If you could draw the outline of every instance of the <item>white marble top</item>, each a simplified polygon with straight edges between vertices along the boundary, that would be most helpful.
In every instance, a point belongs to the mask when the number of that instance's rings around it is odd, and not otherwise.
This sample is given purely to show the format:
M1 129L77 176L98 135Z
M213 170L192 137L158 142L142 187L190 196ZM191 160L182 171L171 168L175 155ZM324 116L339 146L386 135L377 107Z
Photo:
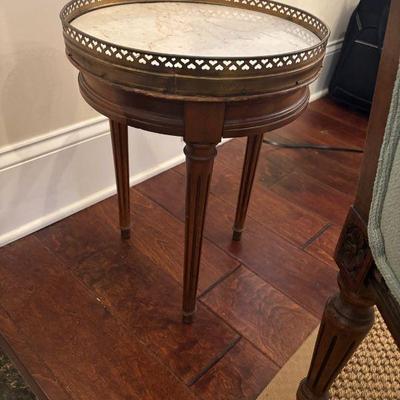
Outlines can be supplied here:
M306 29L292 22L277 17L254 11L217 5L170 2L158 3L134 3L103 8L92 11L79 17L72 22L73 26L82 31L99 39L114 43L119 46L155 52L182 55L208 57L238 57L265 56L299 51L319 43L318 37Z

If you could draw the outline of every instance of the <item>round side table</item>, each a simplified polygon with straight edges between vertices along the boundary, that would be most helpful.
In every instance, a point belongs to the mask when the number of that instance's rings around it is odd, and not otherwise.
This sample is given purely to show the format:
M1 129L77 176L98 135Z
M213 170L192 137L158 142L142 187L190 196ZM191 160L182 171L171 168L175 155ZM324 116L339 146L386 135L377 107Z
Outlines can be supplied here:
M110 119L118 194L121 232L123 238L129 238L131 229L129 196L128 125L157 133L182 136L186 144L187 183L186 202L183 319L187 324L192 321L195 311L203 231L209 187L218 144L223 138L248 137L247 146L234 228L233 240L240 240L243 229L260 150L264 133L289 123L304 111L309 101L309 84L317 78L324 58L329 31L326 25L308 13L290 6L267 0L197 0L173 2L162 0L151 2L131 0L73 0L64 7L61 13L67 56L79 70L79 84L82 95L91 106Z

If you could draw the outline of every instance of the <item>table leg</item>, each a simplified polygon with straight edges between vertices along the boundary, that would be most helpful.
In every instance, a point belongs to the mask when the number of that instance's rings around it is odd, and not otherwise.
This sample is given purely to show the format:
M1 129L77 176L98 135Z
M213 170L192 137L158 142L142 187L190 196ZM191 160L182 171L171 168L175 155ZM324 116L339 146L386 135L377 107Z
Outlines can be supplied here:
M124 239L130 239L130 234L131 223L130 218L130 185L129 180L130 176L129 169L129 158L128 135L128 125L111 120L110 121L111 132L115 170L118 195L119 211L119 217L121 233L121 237Z
M188 143L185 148L187 171L186 210L185 243L184 275L183 316L184 323L191 323L196 309L196 300L202 244L203 233L209 188L212 174L214 159L217 153L215 144L194 144Z
M223 132L225 116L225 103L187 102L184 105L184 112L185 130L184 135L187 172L186 197L185 234L184 276L183 301L183 323L192 323L196 307L196 301L203 233L208 196L214 161L217 152L216 145L221 141Z
M252 189L261 148L263 140L263 134L259 135L248 136L243 169L241 181L241 185L238 200L235 221L233 231L233 240L240 241L246 218Z
M302 381L297 394L297 400L329 400L329 389L333 382L372 327L374 320L374 316L373 301L353 292L345 287L341 287L341 293L332 298L328 303L325 309L310 368L307 378Z

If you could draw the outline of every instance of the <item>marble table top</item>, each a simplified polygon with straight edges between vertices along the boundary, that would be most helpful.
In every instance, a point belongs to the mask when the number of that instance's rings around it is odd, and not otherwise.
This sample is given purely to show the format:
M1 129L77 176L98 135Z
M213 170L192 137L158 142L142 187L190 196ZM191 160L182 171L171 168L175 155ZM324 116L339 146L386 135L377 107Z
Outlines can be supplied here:
M71 24L76 28L94 37L125 47L154 52L180 55L208 57L245 57L275 55L299 51L318 44L320 40L314 33L290 21L274 16L250 10L208 4L168 2L158 3L134 3L103 8L91 11L75 19Z

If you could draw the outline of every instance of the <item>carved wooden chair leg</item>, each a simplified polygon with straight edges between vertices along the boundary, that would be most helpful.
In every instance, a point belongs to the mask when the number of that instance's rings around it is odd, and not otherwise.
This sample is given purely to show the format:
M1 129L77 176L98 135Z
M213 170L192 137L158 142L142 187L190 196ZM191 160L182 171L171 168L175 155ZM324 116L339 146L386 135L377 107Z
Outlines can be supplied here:
M264 135L262 133L261 135L249 136L247 140L247 144L242 175L235 220L233 231L233 240L238 241L240 240L244 227L249 203L257 166Z
M210 182L212 174L214 159L217 153L215 145L186 144L185 151L187 162L187 183L186 206L185 247L184 274L183 322L187 323L191 323L196 309L196 299L202 243L204 225Z
M343 285L341 285L341 292L329 300L326 307L315 347L312 361L307 378L302 381L298 390L297 397L298 400L325 400L329 399L329 389L335 379L372 327L374 322L374 303L369 296L367 292L357 295L349 290Z
M119 217L121 233L121 237L124 239L129 239L130 237L131 222L130 213L130 184L129 180L130 176L129 169L129 159L128 136L128 126L115 121L110 120L111 133L115 168L116 179L118 195L119 211Z

